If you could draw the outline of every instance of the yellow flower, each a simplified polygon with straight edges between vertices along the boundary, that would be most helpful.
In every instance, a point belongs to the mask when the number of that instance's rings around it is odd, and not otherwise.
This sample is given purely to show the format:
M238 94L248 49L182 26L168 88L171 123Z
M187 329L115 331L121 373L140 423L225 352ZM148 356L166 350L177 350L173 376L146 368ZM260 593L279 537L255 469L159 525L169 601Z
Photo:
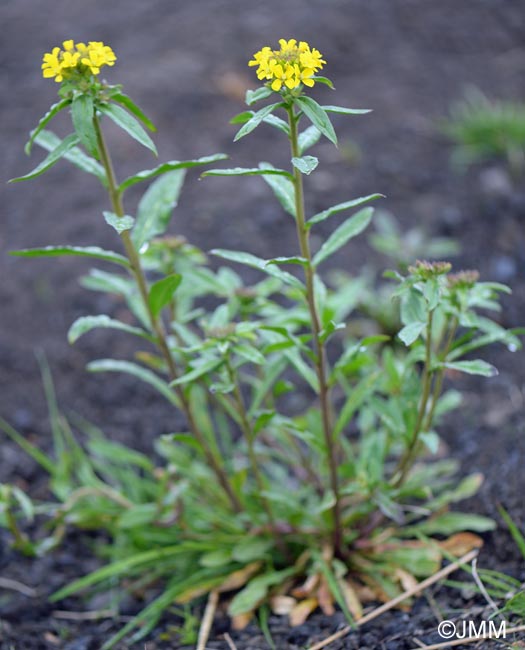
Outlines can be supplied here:
M89 42L87 46L81 42L75 44L71 38L62 43L63 51L58 47L54 48L51 53L44 54L42 68L43 76L47 78L54 78L56 82L61 82L65 79L70 79L77 75L83 78L93 75L98 75L103 65L113 66L116 60L113 50L102 42Z
M305 40L298 43L296 39L279 39L280 50L273 50L267 46L256 52L248 64L250 67L257 66L256 72L258 79L267 81L268 85L276 92L288 89L292 90L304 85L311 87L315 84L314 73L322 68L325 63L320 52L316 48L311 48Z
M60 48L56 47L51 52L44 54L42 66L41 65L44 78L55 78L55 81L60 82L63 80L62 73L62 66L59 57Z

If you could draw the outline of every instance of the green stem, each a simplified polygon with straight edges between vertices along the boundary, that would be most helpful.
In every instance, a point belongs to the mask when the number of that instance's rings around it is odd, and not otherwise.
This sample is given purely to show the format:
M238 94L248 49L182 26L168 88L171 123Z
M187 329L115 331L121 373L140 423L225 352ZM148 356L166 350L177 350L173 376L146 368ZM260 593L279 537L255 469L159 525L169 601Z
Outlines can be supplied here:
M174 359L170 351L165 330L161 320L153 314L149 302L149 295L147 283L141 264L139 255L131 239L129 231L123 231L120 236L144 306L148 315L152 330L155 335L158 348L166 364L171 380L177 379L179 375ZM238 513L242 511L242 505L231 485L221 461L209 446L205 436L198 426L190 403L184 391L180 386L175 386L175 392L179 400L191 431L200 444L209 465L214 472L234 511ZM118 189L112 161L96 113L93 120L101 162L105 170L108 184L108 192L113 211L119 218L125 215L121 194Z
M338 467L331 415L331 407L327 377L327 367L326 350L320 336L322 329L315 298L315 268L312 261L309 239L309 231L306 224L304 201L303 181L301 172L295 166L293 170L294 179L296 222L297 233L301 254L306 261L304 266L306 287L306 295L311 323L315 354L315 366L319 387L319 396L322 420L323 432L327 451L330 480L330 485L334 498L334 505L332 509L333 523L333 540L334 550L337 555L343 555L343 544L341 518L341 507L339 490ZM300 157L298 141L298 117L295 113L293 103L287 107L290 130L290 140L292 157Z
M444 376L445 372L443 367L438 372L438 373L434 383L434 388L432 392L431 403L425 423L424 430L428 431L431 428L437 403L441 394ZM447 338L444 346L443 351L440 355L441 360L445 362L450 350L458 325L458 320L456 316L452 320Z
M423 429L422 425L427 412L427 408L432 386L432 379L433 373L431 365L432 357L432 339L433 311L429 311L427 318L425 353L425 363L423 373L423 384L422 395L418 412L416 423L407 447L399 462L394 474L393 486L398 487L402 485L413 463L419 440L419 436Z

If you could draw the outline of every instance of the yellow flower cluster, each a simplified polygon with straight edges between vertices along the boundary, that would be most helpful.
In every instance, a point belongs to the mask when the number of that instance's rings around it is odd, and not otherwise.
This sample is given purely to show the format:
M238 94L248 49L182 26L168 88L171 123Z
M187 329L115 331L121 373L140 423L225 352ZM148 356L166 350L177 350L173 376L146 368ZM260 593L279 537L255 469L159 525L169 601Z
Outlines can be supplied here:
M273 91L280 91L283 86L291 90L302 84L310 87L314 86L315 80L312 78L316 72L322 68L325 63L320 52L316 48L311 49L307 42L302 41L279 39L280 50L274 50L266 46L254 54L254 58L249 62L248 66L258 66L257 77L261 80L268 80Z
M113 66L116 60L116 56L111 48L102 42L91 41L87 45L81 42L75 44L73 40L68 40L63 42L63 50L58 47L53 48L52 52L44 54L42 68L44 78L54 78L56 82L61 82L75 71L82 73L88 73L94 75L98 75L103 65Z

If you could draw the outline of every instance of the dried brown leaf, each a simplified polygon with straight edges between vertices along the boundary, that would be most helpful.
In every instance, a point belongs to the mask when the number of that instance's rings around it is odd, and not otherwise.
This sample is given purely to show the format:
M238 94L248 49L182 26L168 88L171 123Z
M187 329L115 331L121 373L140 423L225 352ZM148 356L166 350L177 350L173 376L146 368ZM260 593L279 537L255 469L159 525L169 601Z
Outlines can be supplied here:
M233 630L241 630L245 629L250 622L254 614L253 610L249 612L244 613L231 617L232 625Z
M315 598L310 598L304 600L300 602L294 607L289 616L289 622L292 627L296 627L303 624L311 613L317 608L318 604L318 600Z
M248 581L262 566L262 562L258 561L255 561L238 570L231 573L217 589L219 593L230 591L243 587Z
M297 604L297 600L291 596L280 595L270 598L270 606L274 614L279 615L289 615L294 608Z
M479 536L469 532L460 532L451 536L442 542L439 543L440 548L455 556L459 557L474 549L481 548L483 545L483 540Z

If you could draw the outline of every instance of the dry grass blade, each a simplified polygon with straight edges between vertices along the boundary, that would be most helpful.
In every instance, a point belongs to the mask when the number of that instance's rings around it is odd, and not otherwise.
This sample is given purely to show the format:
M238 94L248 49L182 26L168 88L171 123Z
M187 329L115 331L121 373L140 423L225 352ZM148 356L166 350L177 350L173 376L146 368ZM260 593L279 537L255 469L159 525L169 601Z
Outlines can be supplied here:
M212 590L209 595L199 632L196 650L205 650L206 644L208 640L213 622L219 599L219 594L217 590Z
M467 638L451 640L431 645L420 645L414 650L439 650L450 647L476 642L480 643L480 640L497 639L496 635L487 634L481 637L477 636L467 637ZM506 629L505 636L508 637L508 635L520 632L525 631L525 625L512 628Z
M414 587L404 592L395 598L373 610L362 618L355 622L354 627L359 627L376 618L385 612L395 607L408 598L420 592L453 572L463 565L474 559L478 555L478 550L473 550L457 560L457 561L445 567L428 578L419 583ZM349 625L322 641L308 648L308 650L320 650L328 646L335 641L345 636L352 631L353 627Z

